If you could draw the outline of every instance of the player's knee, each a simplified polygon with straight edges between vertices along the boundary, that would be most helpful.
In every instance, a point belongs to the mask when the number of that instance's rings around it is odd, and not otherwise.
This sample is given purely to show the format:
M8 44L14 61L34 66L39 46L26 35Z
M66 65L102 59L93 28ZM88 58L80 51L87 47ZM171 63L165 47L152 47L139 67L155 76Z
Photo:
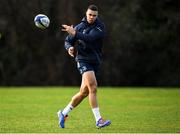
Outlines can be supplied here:
M93 86L92 84L89 88L89 92L92 93L97 93L97 85L95 83Z
M81 91L80 93L83 98L87 97L89 93L88 91Z
M92 94L96 94L97 92L97 90L95 89L91 89L90 92Z
M89 87L96 90L97 86L97 83L95 82L90 82L89 85Z

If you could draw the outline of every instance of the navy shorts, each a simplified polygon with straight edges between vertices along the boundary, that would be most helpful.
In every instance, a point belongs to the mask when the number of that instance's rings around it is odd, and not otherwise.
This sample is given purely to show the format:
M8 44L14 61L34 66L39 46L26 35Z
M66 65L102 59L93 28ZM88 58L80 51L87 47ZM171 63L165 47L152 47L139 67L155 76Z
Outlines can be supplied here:
M95 75L97 76L99 72L100 68L100 64L98 63L91 63L79 61L78 63L77 61L77 67L81 75L82 74L85 72L90 71L94 71Z

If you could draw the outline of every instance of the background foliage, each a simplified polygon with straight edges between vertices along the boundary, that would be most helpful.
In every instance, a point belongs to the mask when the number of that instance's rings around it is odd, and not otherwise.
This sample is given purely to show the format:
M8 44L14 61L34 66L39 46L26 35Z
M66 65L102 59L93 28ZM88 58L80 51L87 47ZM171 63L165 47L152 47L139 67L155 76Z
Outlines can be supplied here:
M35 86L52 85L80 85L80 75L76 69L76 65L73 59L68 56L63 45L64 39L67 34L61 32L60 27L61 24L75 24L79 23L85 12L89 4L96 4L99 8L100 18L105 22L107 29L107 36L104 42L104 59L99 84L106 86L176 86L180 86L180 60L180 37L180 0L174 0L97 0L99 1L91 0L87 1L73 0L2 0L0 6L0 85L3 86L24 86L31 85ZM33 20L35 16L40 13L46 14L51 19L51 24L49 28L45 30L41 30L35 27Z

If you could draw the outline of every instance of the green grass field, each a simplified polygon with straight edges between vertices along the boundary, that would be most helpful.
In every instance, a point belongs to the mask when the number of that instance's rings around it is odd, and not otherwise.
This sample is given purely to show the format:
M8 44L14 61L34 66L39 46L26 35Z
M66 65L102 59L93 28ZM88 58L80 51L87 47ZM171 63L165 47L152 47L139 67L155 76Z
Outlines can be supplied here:
M104 88L102 87L98 88L98 98L101 114L104 118L108 118L112 121L111 125L105 128L99 129L96 128L94 118L90 107L89 106L88 99L86 99L75 109L71 112L68 119L66 123L66 128L62 129L58 127L58 120L56 112L60 109L65 107L68 102L69 102L71 97L78 91L78 87L50 87L14 88L6 88L0 87L0 133L127 133L125 132L132 133L159 133L161 132L166 133L171 133L180 132L180 89L150 88L134 88Z

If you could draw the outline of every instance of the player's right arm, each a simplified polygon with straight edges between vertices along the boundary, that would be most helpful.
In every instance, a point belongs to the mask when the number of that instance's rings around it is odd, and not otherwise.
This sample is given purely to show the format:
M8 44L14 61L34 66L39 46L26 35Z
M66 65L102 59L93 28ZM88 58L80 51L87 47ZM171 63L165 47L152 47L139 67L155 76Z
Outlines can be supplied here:
M74 57L74 52L75 54L74 50L75 52L74 47L75 37L73 37L69 35L68 35L65 40L65 42L64 46L66 50L67 50L69 55L72 57Z
M66 37L65 41L65 45L64 45L66 50L67 50L69 55L72 57L74 57L76 54L75 45L77 45L77 41L76 43L77 39L77 38L71 34L70 34ZM81 25L80 24L76 26L72 29L74 29L78 31L78 29L79 29ZM62 29L62 31L67 31L64 29ZM71 26L72 28L72 25Z

